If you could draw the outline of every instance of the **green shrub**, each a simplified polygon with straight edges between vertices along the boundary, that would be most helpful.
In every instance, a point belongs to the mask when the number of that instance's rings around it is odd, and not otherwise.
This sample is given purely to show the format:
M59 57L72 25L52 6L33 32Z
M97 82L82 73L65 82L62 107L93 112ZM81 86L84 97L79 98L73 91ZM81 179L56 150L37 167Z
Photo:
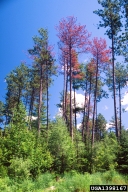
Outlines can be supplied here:
M4 178L5 177L7 176L7 167L6 167L2 165L0 165L0 177Z
M105 137L102 141L95 143L93 151L92 158L93 172L104 172L108 170L114 169L118 166L117 165L116 159L119 147L116 139L115 135L111 134L108 136L107 134Z
M29 159L25 160L24 160L21 158L15 158L17 159L12 159L11 162L11 164L9 168L9 174L11 177L12 178L20 180L28 179L30 175L30 171L31 165L32 164L30 160Z

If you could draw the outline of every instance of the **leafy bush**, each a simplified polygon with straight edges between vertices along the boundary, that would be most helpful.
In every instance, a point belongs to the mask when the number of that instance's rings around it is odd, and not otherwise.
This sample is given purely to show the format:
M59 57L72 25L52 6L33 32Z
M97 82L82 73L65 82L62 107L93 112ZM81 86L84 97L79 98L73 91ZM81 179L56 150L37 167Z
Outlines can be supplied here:
M115 135L111 134L108 136L107 134L105 137L102 141L95 143L95 145L94 147L92 156L93 172L105 172L106 170L115 169L117 165L116 158L118 151L119 148Z
M12 159L11 162L11 164L9 168L9 174L12 178L20 180L28 179L30 175L30 170L32 162L28 159L26 160L21 159L23 158L15 158L17 159Z
M120 148L117 158L118 165L117 170L124 174L127 174L128 172L128 131L123 130L121 135L120 142Z
M67 128L65 124L61 119L57 118L56 122L52 124L54 125L53 126L50 131L49 135L48 146L53 158L53 162L52 169L59 173L64 173L64 171L67 171L72 169L75 161L75 149L70 136L67 130Z

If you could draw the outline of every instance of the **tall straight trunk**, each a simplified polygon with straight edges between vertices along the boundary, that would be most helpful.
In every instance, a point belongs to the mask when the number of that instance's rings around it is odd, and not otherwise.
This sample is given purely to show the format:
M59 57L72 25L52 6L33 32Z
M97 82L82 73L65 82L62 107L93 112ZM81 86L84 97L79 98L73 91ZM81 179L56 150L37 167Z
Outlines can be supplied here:
M97 122L97 113L98 115L97 109L98 111L97 103L98 103L96 99L96 122L95 127L97 135L97 138L100 138L99 127L98 129Z
M32 114L34 101L34 95L35 91L33 86L32 89L30 101L29 112L29 116L33 115Z
M91 98L92 84L92 78L90 74L90 79L89 92L89 98L88 105L87 118L86 125L87 139L89 136L89 122L90 108Z
M38 113L38 137L40 135L41 123L41 115L42 101L42 95L43 81L43 67L41 64L41 71L40 78L40 82L39 95L39 100Z
M67 98L68 84L68 60L67 62L67 66L66 79L66 85L65 98L65 117L66 123L68 123L68 119L67 108Z
M92 147L94 144L94 137L95 123L95 108L96 104L95 97L94 97L93 110L92 124L92 139L91 143L92 141Z
M112 64L113 70L112 68L113 74L113 88L114 102L114 112L115 122L115 126L116 136L118 140L118 131L117 116L117 112L116 101L116 97L115 82L115 64L114 60L115 60L114 45L114 36L112 33Z
M95 87L94 91L95 89L94 94L94 103L93 116L92 130L92 147L94 143L94 134L95 126L95 122L96 108L96 103L97 95L97 91L98 77L98 59L97 57L96 70L96 80ZM97 56L98 58L98 55Z
M34 100L34 88L33 86L32 90L30 102L29 111L30 122L28 123L30 123L29 128L31 131L31 127L32 115L33 108Z
M74 87L74 108L75 120L75 127L77 130L77 125L76 112L76 98L75 89L75 85Z
M64 82L63 95L63 116L64 120L66 120L65 117L65 108L66 104L65 106L66 98L66 60L64 60Z
M122 132L121 128L122 124L122 119L121 106L121 91L120 82L119 85L119 107L120 121L120 137L121 135L121 130Z
M49 128L49 87L47 86L49 86L48 82L49 78L48 75L48 69L47 69L46 73L46 77L47 89L47 131ZM49 67L47 66L45 67L47 68ZM46 64L47 65L47 61Z
M72 120L72 60L71 55L72 57L71 51L71 47L69 48L70 60L70 135L72 139L73 142L73 133Z
M87 91L87 79L86 82L85 93L84 106L83 118L83 122L82 133L82 138L84 142L85 134L85 121L87 121L87 116L86 111L87 108L86 105ZM85 118L86 117L86 120ZM86 115L86 116L85 116L85 115Z

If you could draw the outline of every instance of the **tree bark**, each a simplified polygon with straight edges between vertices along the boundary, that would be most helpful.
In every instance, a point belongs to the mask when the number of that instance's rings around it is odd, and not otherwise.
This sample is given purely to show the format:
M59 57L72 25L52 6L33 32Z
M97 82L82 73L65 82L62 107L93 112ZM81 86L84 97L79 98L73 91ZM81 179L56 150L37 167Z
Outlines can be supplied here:
M65 117L66 123L68 126L68 120L67 107L67 98L68 84L68 62L67 60L67 65L66 78L65 77L66 84L65 97ZM69 130L68 129L68 131L69 131Z
M97 54L97 58L96 69L96 80L95 87L94 91L95 89L94 94L94 105L93 114L93 118L92 131L92 147L94 143L94 134L95 126L95 122L96 108L96 102L97 94L97 90L98 76L98 56Z
M40 78L40 82L39 95L39 100L38 113L38 136L40 136L41 122L41 115L42 101L42 89L43 85L42 87L43 81L43 67L41 64L41 68L40 73L41 71Z
M49 128L49 88L48 85L49 87L48 80L49 82L48 71L48 66L47 65L48 65L46 61L46 68L47 68L46 75L47 91L47 131Z
M75 91L75 85L74 87L74 108L75 120L75 129L77 129L77 125L76 112L76 98L75 94L76 96Z
M73 142L73 133L72 120L72 60L71 56L72 58L71 50L71 46L69 47L70 61L70 135L72 139Z
M64 82L63 95L63 117L65 121L66 119L65 115L66 109L65 111L66 102L65 104L66 100L66 59L64 59Z
M116 136L118 140L118 131L117 116L117 112L116 101L116 97L115 82L115 64L114 59L115 61L115 57L114 54L115 56L114 51L114 36L112 33L112 60L113 74L113 88L114 102L114 112L115 122L115 126Z
M122 123L122 119L121 106L121 91L120 82L119 85L119 106L120 120L120 137L121 135L122 127L121 129Z
M87 79L86 81L85 94L84 106L83 119L82 133L82 138L84 142L85 134L85 121L87 121L87 117L86 110L87 109L86 104L87 90ZM85 120L85 118L86 118L86 119Z
M87 139L89 136L89 122L90 108L91 98L92 84L92 78L90 73L90 80L89 91L89 95L88 108L87 118L86 125Z

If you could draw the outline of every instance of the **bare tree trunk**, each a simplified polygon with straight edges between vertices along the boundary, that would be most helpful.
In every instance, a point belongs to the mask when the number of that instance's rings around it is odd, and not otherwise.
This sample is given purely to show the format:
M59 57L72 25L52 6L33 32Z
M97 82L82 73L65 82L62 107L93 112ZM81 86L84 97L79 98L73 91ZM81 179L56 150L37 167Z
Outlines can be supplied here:
M68 59L67 61L67 65L66 78L66 85L65 98L65 114L66 124L68 124L68 120L67 111L67 99L68 85Z
M49 80L48 77L48 69L47 71L47 75L46 73L47 77L47 81L46 79L47 85L47 131L49 128L49 93L48 80Z
M117 116L117 112L116 101L116 97L115 82L115 62L114 61L115 59L114 54L115 56L114 51L114 37L112 33L112 60L113 74L113 88L114 102L114 112L115 122L115 126L116 136L118 140L118 131Z
M66 104L66 59L64 59L64 82L63 95L63 117L65 121L66 119L65 114L66 116L65 112L66 114L66 108L65 110Z
M29 128L31 131L31 127L32 115L33 108L34 98L34 88L33 86L32 90L30 102L29 111L30 122L29 123Z
M89 121L90 109L91 97L92 83L92 78L90 74L90 79L89 92L89 96L88 107L87 118L86 125L87 139L89 136Z
M75 120L75 129L77 129L77 125L76 112L76 98L75 94L76 96L75 91L75 86L74 88L74 108Z
M40 78L40 82L39 95L39 100L38 113L38 136L40 136L41 122L41 115L42 101L42 89L43 85L42 87L43 81L43 74L42 76L43 72L43 70L42 72L43 68L41 64L41 71Z
M94 136L95 126L95 122L96 108L96 103L97 95L97 91L98 77L98 59L97 57L96 70L96 80L94 92L94 105L93 114L93 118L92 131L92 147L94 143ZM98 58L98 55L97 56Z
M121 135L122 127L121 129L122 123L122 119L121 106L121 91L120 82L119 85L119 107L120 121L120 137Z
M94 144L94 137L95 123L95 108L96 104L95 97L94 98L94 103L93 108L93 112L92 125L92 147Z
M70 50L69 54L70 52L70 135L72 139L73 142L73 133L72 120L72 60L71 55L72 57L71 50L71 46L69 52Z
M87 116L86 111L87 107L86 108L87 101L86 103L87 93L87 79L86 81L85 94L84 106L83 119L82 133L82 138L84 142L85 134L85 119L87 122ZM86 117L86 120L85 118ZM86 115L86 116L85 116L85 115Z

